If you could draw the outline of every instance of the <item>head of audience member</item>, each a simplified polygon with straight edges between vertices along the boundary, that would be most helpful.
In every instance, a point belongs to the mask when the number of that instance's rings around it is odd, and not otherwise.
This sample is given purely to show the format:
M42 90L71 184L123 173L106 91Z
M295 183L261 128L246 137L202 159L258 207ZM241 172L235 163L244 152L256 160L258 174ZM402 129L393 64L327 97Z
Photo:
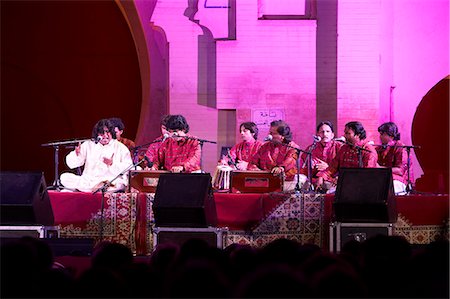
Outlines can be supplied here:
M252 142L256 140L257 140L259 130L258 129L257 125L253 122L245 122L240 125L240 130L241 138L246 142Z
M329 142L333 140L335 135L334 136L334 131L333 124L329 121L322 121L317 125L316 134L321 138L320 142L324 145Z
M92 260L92 267L100 267L109 268L117 270L121 270L133 263L133 256L131 250L126 246L122 244L108 241L101 241L94 249Z
M186 135L189 131L189 126L184 116L180 115L170 115L170 116L167 120L166 127L170 135L174 137L179 136L186 136Z
M171 115L167 114L161 117L160 126L161 131L161 135L164 136L165 134L169 134L169 133L167 129L167 122Z
M291 130L289 126L285 121L281 120L271 121L269 133L272 137L272 141L276 143L283 143L287 144L292 141L292 134Z
M96 124L93 129L92 134L92 138L96 140L100 140L98 142L103 145L107 145L112 139L116 139L116 134L113 123L108 119L100 119Z
M344 131L344 136L346 140L350 143L355 144L362 140L366 139L366 132L363 126L360 122L356 121L354 121L346 123Z
M114 126L114 130L116 134L116 139L119 140L121 139L121 134L122 136L125 127L122 120L119 118L118 118L114 117L116 118L111 118L109 119L113 126Z
M396 124L392 122L388 122L384 123L378 127L378 131L380 135L380 140L382 144L388 144L390 141L395 140L400 140L400 133L398 132L398 128Z

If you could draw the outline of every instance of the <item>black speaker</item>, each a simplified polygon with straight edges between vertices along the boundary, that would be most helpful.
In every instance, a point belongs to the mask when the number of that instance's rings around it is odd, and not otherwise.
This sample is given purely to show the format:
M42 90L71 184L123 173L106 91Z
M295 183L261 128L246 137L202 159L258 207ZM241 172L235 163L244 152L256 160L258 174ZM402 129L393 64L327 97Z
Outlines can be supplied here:
M155 194L153 206L153 210L155 221L155 226L160 227L205 227L217 225L217 216L215 204L212 192L211 177L209 173L204 174L200 173L169 173L160 175Z
M54 256L91 256L95 245L95 239L91 238L42 238L38 239L46 243L50 248ZM20 242L20 238L14 237L3 237L3 235L0 239L1 244L15 243Z
M397 216L391 168L340 168L334 203L334 216L336 221L343 222L380 222L391 223L396 222Z
M54 217L43 172L0 172L1 212L1 216L0 221L1 225L37 225L54 226Z
M45 239L41 239L49 245L52 251L54 256L91 256L93 252L95 245L95 238L47 238Z

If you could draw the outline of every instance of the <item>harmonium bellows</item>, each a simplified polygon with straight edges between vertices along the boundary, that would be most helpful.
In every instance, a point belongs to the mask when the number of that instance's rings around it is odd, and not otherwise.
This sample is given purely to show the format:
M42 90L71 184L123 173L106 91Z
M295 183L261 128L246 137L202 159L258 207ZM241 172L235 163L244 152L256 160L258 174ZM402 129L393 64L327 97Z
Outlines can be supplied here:
M159 176L163 173L169 173L169 171L161 170L129 170L129 183L128 192L134 192L155 193L158 184Z
M231 175L230 192L235 193L260 193L279 192L283 191L284 178L284 174L276 175L268 171L232 171Z

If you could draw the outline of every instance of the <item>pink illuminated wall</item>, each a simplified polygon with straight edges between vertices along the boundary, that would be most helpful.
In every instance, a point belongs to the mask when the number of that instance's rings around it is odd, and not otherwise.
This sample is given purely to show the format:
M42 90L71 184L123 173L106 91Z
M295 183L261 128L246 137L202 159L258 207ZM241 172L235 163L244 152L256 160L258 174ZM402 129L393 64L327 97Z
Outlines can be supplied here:
M377 127L383 122L394 121L398 124L405 144L411 144L411 127L416 109L421 100L434 85L449 74L449 0L281 0L135 0L81 1L5 1L1 2L2 102L1 170L44 170L48 182L53 178L53 151L39 146L45 142L88 136L95 121L101 117L120 116L126 124L126 135L141 144L151 141L159 134L160 115L167 113L180 113L187 117L193 135L218 143L204 145L203 165L206 171L213 172L222 146L230 146L240 140L236 130L241 122L251 120L259 123L261 139L266 135L270 121L283 117L292 127L295 141L303 148L311 143L317 122L324 120L333 120L339 137L347 120L360 120L367 129L368 138L378 143ZM22 132L29 130L30 122L39 134L32 134L24 141ZM413 155L415 178L423 174L420 166ZM17 123L17 115L24 117L29 121ZM65 165L61 153L60 166Z
M146 30L150 28L149 17L152 24L161 28L166 35L169 49L169 101L170 113L181 113L187 116L194 134L206 139L219 140L218 147L205 146L204 163L207 171L211 171L218 157L219 147L231 141L223 137L231 132L221 132L219 111L234 111L235 125L248 120L258 121L261 125L262 137L267 131L267 123L271 120L270 115L277 117L281 115L292 126L295 141L303 147L310 143L317 122L316 115L326 115L336 120L337 134L341 135L346 121L359 120L365 125L369 139L378 142L377 127L384 121L394 121L398 123L405 143L410 144L411 124L415 109L423 96L432 86L449 73L448 60L448 1L440 0L429 1L383 0L336 0L334 5L317 5L317 16L324 17L336 15L336 26L328 23L327 32L331 37L329 47L333 50L333 43L337 43L336 52L324 52L326 39L320 38L320 50L316 39L319 26L326 26L324 21L299 17L287 20L282 17L271 19L259 19L265 1L236 1L231 22L226 8L207 8L204 1L157 1L154 10L144 1L135 1ZM316 87L317 76L325 77L327 62L332 76L327 78L327 83L320 85L321 97L320 102L316 102ZM321 58L319 67L316 63L317 53L325 54L329 57ZM421 175L420 167L415 159L415 175ZM229 1L212 1L228 5ZM332 6L335 11L328 11Z

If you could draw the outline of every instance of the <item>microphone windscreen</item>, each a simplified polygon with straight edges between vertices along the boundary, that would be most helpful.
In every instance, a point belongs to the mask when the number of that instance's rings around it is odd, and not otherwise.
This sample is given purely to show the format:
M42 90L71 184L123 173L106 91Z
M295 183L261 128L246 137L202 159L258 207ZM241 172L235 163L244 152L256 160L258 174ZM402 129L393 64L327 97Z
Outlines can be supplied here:
M268 135L264 140L265 141L270 141L274 138L273 137L272 135Z
M333 139L336 141L342 142L346 142L346 138L343 136L342 136L338 138Z

